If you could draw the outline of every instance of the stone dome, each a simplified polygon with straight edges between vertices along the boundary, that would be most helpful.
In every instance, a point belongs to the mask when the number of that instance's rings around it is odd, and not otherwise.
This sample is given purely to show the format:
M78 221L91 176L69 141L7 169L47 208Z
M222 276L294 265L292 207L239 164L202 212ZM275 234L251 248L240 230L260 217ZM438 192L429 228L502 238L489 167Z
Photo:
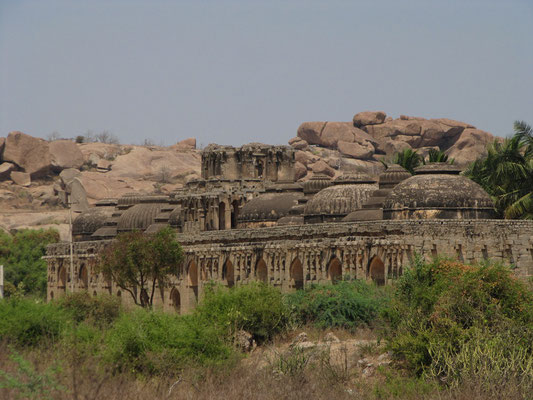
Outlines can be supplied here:
M75 218L72 224L72 233L76 241L83 240L90 240L89 235L90 236L100 228L104 226L107 219L111 216L111 212L109 210L105 210L101 208L91 208L83 212Z
M117 231L120 233L135 230L141 230L143 231L153 223L156 216L160 213L162 204L160 203L149 203L147 204L137 204L126 210L120 217L117 226Z
M415 175L399 183L389 194L385 200L383 209L384 219L481 219L494 217L494 205L492 200L482 187L470 179L457 174L461 171L453 165L434 163L415 168Z
M274 222L283 217L289 215L290 210L295 206L298 205L298 200L302 198L304 194L297 192L288 192L286 193L264 193L249 201L241 208L238 218L239 223L258 222Z
M383 173L379 175L379 187L384 189L388 188L392 188L402 181L411 177L412 175L404 168L397 164L393 164L386 169Z
M305 194L314 194L319 192L319 191L328 187L333 183L330 177L324 174L314 174L309 180L303 183L303 190Z
M334 185L326 188L319 192L310 200L305 204L304 215L306 223L312 223L332 221L340 221L348 214L362 207L363 203L368 200L372 193L378 188L374 179L365 174L350 174L341 176L334 180Z

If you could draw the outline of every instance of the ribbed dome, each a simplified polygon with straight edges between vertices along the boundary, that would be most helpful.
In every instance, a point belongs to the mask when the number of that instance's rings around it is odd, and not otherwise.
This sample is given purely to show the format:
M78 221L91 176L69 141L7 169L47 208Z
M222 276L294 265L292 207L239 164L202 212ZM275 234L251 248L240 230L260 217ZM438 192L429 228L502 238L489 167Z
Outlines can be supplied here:
M91 235L100 228L104 226L106 219L110 217L112 213L108 210L105 210L101 208L90 208L90 209L82 213L73 221L72 226L72 232L73 236L75 236L77 240L83 240L82 237Z
M306 203L304 211L304 216L306 223L314 223L332 221L340 221L348 214L362 207L363 203L368 200L372 193L377 189L376 180L366 174L360 173L348 173L340 176L334 180L334 185L326 188L322 190Z
M123 232L135 230L144 230L153 223L155 218L159 213L161 209L161 203L154 203L152 204L137 204L128 209L121 215L117 225L118 232Z
M399 183L386 198L384 204L384 219L412 219L425 218L448 219L466 219L493 218L494 205L492 200L482 187L468 178L456 174L458 169L452 166L434 165L430 164L416 169L417 174ZM447 169L451 173L444 173Z
M301 193L293 192L287 193L264 193L246 203L242 208L239 214L238 221L250 221L254 222L265 221L276 221L280 218L289 214L292 207L298 205L298 200L304 196Z
M305 194L311 194L318 193L319 191L328 187L332 184L331 178L324 174L317 174L312 176L309 180L303 183L303 190Z
M411 177L412 175L404 168L397 164L393 164L386 169L383 173L379 175L379 188L392 188L402 181Z

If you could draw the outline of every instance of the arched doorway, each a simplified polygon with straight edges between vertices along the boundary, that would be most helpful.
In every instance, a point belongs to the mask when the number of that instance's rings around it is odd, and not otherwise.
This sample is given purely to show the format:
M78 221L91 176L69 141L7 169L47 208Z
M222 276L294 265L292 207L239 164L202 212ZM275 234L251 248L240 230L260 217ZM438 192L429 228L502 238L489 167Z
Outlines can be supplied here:
M196 301L197 299L198 301L198 269L196 263L192 260L189 265L188 272L188 285L191 289L194 295Z
M265 262L262 258L257 262L256 267L256 278L260 281L266 283L268 282L268 270Z
M335 283L342 279L342 265L340 261L337 257L335 257L330 261L328 269L328 276L332 283Z
M380 286L385 284L385 267L383 262L380 257L374 256L370 262L369 271L369 276L376 284Z
M86 290L88 289L88 273L87 268L85 264L81 264L80 270L79 271L79 275L78 279L80 288Z
M226 228L225 225L225 219L226 205L224 202L220 202L219 205L218 209L219 215L219 230L223 230Z
M290 277L294 282L293 287L298 290L303 289L303 267L301 261L297 258L296 257L291 264L290 271Z
M61 265L58 269L58 281L57 279L58 285L58 290L61 291L66 292L67 272L65 267Z
M50 293L50 300L54 300L54 293L52 290Z
M234 200L231 204L231 228L233 229L237 228L238 222L239 206L239 202L236 200Z
M256 165L255 166L255 177L258 178L262 178L263 176L264 167L262 161L257 161Z
M225 263L223 267L222 274L222 278L225 282L227 286L231 288L232 287L234 286L234 269L233 265L229 259L225 262Z
M181 305L181 297L179 291L174 287L173 287L170 293L170 305L176 312L180 313Z

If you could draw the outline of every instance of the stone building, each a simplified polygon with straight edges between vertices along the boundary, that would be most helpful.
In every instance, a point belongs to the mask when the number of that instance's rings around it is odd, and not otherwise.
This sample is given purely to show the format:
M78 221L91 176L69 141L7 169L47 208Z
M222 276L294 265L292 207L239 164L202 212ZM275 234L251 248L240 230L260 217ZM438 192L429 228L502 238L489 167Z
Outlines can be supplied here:
M167 196L140 196L134 193L119 198L102 201L75 219L73 227L73 282L71 282L69 243L50 244L45 257L48 263L48 300L60 297L74 286L74 291L87 291L92 294L106 293L118 296L126 303L132 301L113 282L107 281L94 270L100 252L119 233L135 229L150 233L168 225L175 229L177 238L184 247L185 259L169 287L157 287L154 304L161 309L185 312L193 308L201 298L208 283L214 281L231 287L258 280L288 291L305 288L308 284L330 282L349 277L372 280L382 285L400 276L416 253L428 258L439 254L454 257L465 262L475 262L490 258L511 264L519 276L533 275L533 221L501 220L493 219L493 202L479 185L458 174L459 170L443 163L421 166L413 177L400 166L391 166L376 179L360 173L342 176L333 181L320 174L303 183L294 181L294 152L287 148L252 144L238 148L226 146L209 146L202 155L202 179L189 182L185 188Z

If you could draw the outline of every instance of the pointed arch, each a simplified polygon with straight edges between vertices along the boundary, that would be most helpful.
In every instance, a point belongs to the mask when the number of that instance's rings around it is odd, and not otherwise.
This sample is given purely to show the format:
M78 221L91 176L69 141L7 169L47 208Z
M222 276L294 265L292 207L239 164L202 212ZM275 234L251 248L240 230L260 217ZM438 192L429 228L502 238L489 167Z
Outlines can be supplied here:
M170 303L169 303L172 308L178 313L180 313L181 309L181 297L179 291L176 287L173 287L170 293L170 298L169 296Z
M328 278L330 279L332 283L336 283L337 281L342 280L342 264L340 260L336 257L335 257L331 259L331 260L328 267Z
M222 271L222 278L225 282L228 287L233 287L234 285L234 268L232 263L229 259L224 263Z
M259 259L256 265L256 271L255 269L257 281L258 280L262 282L267 283L268 283L268 269L266 263L262 257L261 259Z
M292 262L290 268L290 277L294 282L293 287L298 290L303 289L304 285L303 272L303 266L299 258L295 258Z
M66 268L62 265L60 265L57 272L57 280L58 284L57 285L59 290L65 292L66 290L67 277L67 273Z
M188 284L189 288L191 288L193 294L196 301L198 300L198 268L196 263L193 259L189 264L188 272L187 277L188 275Z
M380 257L376 255L371 260L369 266L369 276L376 284L380 286L385 284L385 266L383 262Z
M239 207L239 203L238 200L234 200L231 204L231 228L233 229L237 228L238 224Z
M219 230L225 230L226 228L226 214L225 216L226 210L226 206L225 202L220 202L219 205L218 209L219 215L218 214L219 222Z
M78 279L79 287L86 290L88 289L88 271L86 266L83 262L80 267Z

